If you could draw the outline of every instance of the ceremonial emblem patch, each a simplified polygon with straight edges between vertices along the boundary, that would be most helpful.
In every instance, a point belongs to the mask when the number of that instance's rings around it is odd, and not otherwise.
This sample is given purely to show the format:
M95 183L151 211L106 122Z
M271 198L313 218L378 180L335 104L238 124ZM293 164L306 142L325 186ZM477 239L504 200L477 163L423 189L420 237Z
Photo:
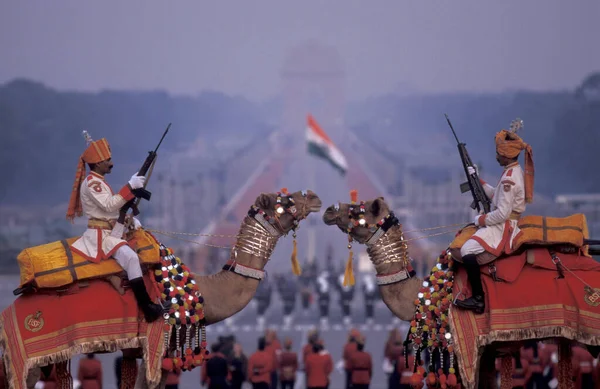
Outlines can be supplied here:
M32 332L37 332L41 330L43 328L44 324L44 319L41 317L42 313L41 311L38 311L34 314L29 315L25 318L24 325L25 329Z
M509 192L511 189L511 185L509 184L505 184L504 183L503 188L505 192Z
M98 181L93 181L88 184L89 188L90 187L95 191L99 193L103 191L102 190L101 183Z
M600 305L600 289L596 288L592 289L591 287L585 286L584 288L585 292L584 299L587 304L595 307L599 305Z

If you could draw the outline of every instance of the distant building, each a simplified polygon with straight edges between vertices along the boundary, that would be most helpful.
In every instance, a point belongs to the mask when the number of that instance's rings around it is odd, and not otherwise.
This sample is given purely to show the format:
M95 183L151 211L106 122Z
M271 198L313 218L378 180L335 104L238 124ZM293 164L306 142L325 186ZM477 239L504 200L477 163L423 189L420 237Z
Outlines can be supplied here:
M591 193L589 194L566 194L556 196L555 203L558 207L558 210L566 216L570 214L581 213L585 214L591 239L600 239L600 193Z

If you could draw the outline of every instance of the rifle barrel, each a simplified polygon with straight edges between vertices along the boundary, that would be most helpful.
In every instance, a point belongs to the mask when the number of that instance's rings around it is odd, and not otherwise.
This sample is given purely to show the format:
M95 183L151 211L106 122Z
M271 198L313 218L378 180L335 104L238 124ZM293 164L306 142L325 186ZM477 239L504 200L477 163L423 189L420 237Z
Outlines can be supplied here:
M154 151L154 153L156 153L162 142L169 130L171 125L171 123L169 123L159 142Z
M458 144L460 144L460 142L451 123L449 118L447 114L444 114L450 127L455 138Z

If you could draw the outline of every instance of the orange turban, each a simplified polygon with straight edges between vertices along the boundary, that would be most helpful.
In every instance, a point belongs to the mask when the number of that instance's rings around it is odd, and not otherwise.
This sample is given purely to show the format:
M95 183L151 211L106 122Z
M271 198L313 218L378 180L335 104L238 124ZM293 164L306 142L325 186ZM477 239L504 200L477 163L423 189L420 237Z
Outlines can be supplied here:
M531 146L524 142L516 133L504 129L496 134L495 140L497 153L507 158L517 158L522 150L526 150L525 161L525 199L526 203L531 203L533 199L534 177L534 166Z
M356 339L361 335L358 329L354 328L352 328L349 332L349 338L353 338Z
M103 138L99 140L91 142L90 144L81 156L79 160L68 208L66 216L68 220L73 221L74 217L82 215L82 209L80 197L80 191L81 185L86 175L86 169L85 164L95 164L111 158L111 152L110 147L106 139Z
M356 343L362 345L364 345L366 340L364 335L361 334L360 333L356 339Z

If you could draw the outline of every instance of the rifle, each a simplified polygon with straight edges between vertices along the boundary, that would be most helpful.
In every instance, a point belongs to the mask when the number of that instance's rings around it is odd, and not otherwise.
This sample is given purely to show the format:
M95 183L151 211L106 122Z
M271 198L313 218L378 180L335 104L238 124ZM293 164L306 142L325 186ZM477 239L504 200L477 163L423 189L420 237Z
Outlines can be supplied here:
M145 189L148 183L146 180L144 187L132 190L132 191L136 197L135 199L131 200L127 203L121 208L121 213L125 214L129 208L131 208L135 217L140 213L138 208L138 204L139 204L142 198L149 201L151 197L151 192ZM150 168L153 164L157 156L157 151L169 130L172 123L169 123L160 140L154 151L150 151L144 162L137 175L140 176L145 176Z
M447 114L445 114L448 123L457 142L459 153L467 179L467 182L460 185L461 193L469 191L473 194L473 201L470 205L472 209L476 209L479 213L483 207L484 213L489 213L491 209L491 202L485 192L477 174L470 175L468 172L468 167L473 165L473 164L466 149L466 144L459 141L457 136Z

